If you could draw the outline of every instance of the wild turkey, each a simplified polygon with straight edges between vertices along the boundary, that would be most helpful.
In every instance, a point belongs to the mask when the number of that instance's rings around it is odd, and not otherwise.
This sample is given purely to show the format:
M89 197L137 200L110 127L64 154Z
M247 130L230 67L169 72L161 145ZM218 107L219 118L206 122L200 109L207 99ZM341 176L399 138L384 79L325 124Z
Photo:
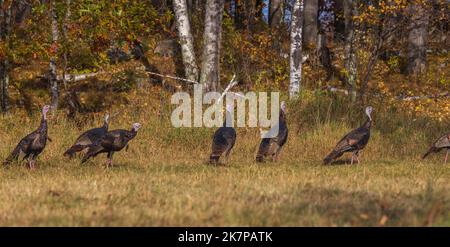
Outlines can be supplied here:
M6 165L10 164L13 160L18 160L20 154L24 154L24 159L28 159L28 164L30 169L35 169L36 159L38 156L44 149L46 145L47 139L51 140L48 136L47 132L48 128L47 121L47 113L51 107L49 105L45 105L42 110L42 116L39 128L29 134L22 139L8 157L3 164Z
M263 138L261 141L258 152L256 156L256 162L263 162L265 157L270 156L272 157L272 161L275 162L277 161L280 152L287 140L288 134L288 130L286 120L286 105L284 101L281 104L281 110L279 116L279 120L278 127L279 131L277 136L273 138Z
M209 164L217 164L220 158L224 153L225 163L228 159L228 157L235 143L236 139L236 132L234 128L230 126L227 126L227 118L230 122L231 118L231 112L234 111L233 107L230 105L226 105L226 118L223 124L224 125L215 131L213 138L212 147L212 151L210 157Z
M370 130L372 123L372 119L371 114L374 109L370 106L365 108L365 112L368 117L365 123L360 127L352 131L346 135L338 142L336 146L333 150L324 160L324 164L329 164L333 160L341 156L346 152L352 152L351 163L352 165L355 157L359 165L359 152L364 149L368 142L370 138Z
M423 156L422 158L425 159L428 155L432 153L436 153L440 151L445 148L447 149L446 155L445 158L444 163L447 163L448 158L450 151L450 133L445 134L447 135L442 136L435 141L430 148Z
M77 138L75 142L69 149L65 151L64 156L66 156L70 158L73 158L74 154L78 152L82 151L87 148L91 145L93 144L101 138L107 133L109 124L109 116L110 115L106 114L104 119L104 123L102 127L91 129L83 133Z
M142 126L138 123L134 123L131 130L126 130L122 129L114 130L108 132L101 138L93 144L89 146L89 148L87 152L83 158L81 162L82 164L92 157L94 157L101 153L107 153L108 160L107 163L107 167L112 166L112 159L114 152L120 151L125 147L127 147L129 141L133 139L137 134L138 129Z

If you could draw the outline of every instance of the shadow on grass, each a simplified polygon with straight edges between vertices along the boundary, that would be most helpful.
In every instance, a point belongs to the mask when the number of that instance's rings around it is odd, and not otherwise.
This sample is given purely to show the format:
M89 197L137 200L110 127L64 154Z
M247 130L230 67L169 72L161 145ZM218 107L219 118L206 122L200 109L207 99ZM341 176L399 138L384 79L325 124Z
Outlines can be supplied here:
M365 192L349 192L338 189L329 189L317 188L310 185L298 191L298 202L284 204L280 210L288 215L307 215L315 214L326 220L325 225L377 226L430 226L444 222L448 222L450 204L445 199L445 191L434 191L429 188L420 193L412 195L403 193L395 194L376 195Z
M347 165L351 165L351 159L338 159L340 160L336 160L325 166L334 166ZM358 163L356 161L352 164L355 165L355 164L357 165Z

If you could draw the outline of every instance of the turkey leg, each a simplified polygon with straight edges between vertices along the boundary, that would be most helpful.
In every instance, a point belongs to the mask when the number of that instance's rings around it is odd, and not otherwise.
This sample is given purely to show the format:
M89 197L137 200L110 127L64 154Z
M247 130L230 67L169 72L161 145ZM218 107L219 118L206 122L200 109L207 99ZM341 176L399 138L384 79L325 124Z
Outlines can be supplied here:
M273 162L278 162L279 158L280 150L281 152L281 147L278 147L273 157Z
M224 159L224 163L227 164L229 159L229 155L231 151L231 148L230 148L225 152Z
M35 169L35 165L36 161L34 159L30 159L29 164L29 168L30 170L34 170Z
M450 150L450 149L447 149L447 150L444 163L446 164L447 162Z
M353 152L351 158L351 164L352 166L354 162L355 152Z
M113 158L113 152L109 152L107 157L108 157L107 163L107 167L113 167L112 156Z

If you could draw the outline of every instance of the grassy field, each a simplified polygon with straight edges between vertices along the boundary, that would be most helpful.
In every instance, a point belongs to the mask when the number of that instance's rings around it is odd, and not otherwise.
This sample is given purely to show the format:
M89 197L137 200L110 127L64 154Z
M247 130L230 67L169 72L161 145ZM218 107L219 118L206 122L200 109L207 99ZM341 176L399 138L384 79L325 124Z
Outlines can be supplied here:
M344 155L341 161L329 166L322 166L322 159L334 146L340 137L352 128L356 127L365 119L360 111L350 112L329 109L327 103L315 110L314 106L290 107L289 118L290 135L288 142L281 154L279 163L254 164L254 158L259 141L257 129L239 129L237 142L228 164L219 166L206 165L213 129L173 129L168 121L157 119L152 111L144 111L128 115L124 114L113 120L111 128L129 128L134 121L141 121L144 126L132 142L128 152L123 151L115 155L115 168L103 169L106 158L102 155L84 165L79 165L79 159L68 160L61 155L82 130L101 125L101 114L80 127L58 115L51 115L49 134L53 139L38 160L38 170L32 171L16 164L0 171L0 225L5 226L450 226L450 165L443 165L443 152L424 161L419 158L431 143L448 125L417 119L394 118L388 110L375 112L372 138L361 156L362 164L349 166L349 155ZM7 156L19 139L38 125L38 116L28 117L5 116L0 119L2 142L0 153L2 159Z

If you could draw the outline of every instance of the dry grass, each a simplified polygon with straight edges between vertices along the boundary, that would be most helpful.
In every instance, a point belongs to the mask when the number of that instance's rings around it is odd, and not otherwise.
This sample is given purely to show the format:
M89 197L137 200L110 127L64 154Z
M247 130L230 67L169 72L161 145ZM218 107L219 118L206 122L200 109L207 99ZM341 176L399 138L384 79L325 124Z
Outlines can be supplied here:
M328 111L328 104L318 108L304 103L299 109L293 103L289 117L290 137L278 164L267 163L259 166L253 162L259 140L257 130L251 129L239 129L237 142L228 165L215 167L206 165L213 129L172 129L167 121L157 119L151 111L123 114L112 122L111 128L129 128L132 122L138 120L144 124L142 130L130 144L130 150L115 154L116 167L109 169L102 168L106 157L102 156L85 165L80 165L78 160L68 161L61 155L81 131L73 123L60 116L50 116L50 135L53 139L39 159L37 171L30 171L23 166L16 165L0 170L0 225L7 226L263 226L420 226L450 226L450 166L442 164L444 154L434 155L424 161L419 158L431 141L444 129L445 125L413 123L406 119L397 121L386 111L377 112L372 138L362 156L363 164L351 166L345 162L327 166L320 165L322 159L342 135L362 121L362 115L357 113L340 113L334 110ZM2 142L0 149L0 158L4 158L22 136L38 125L37 116L31 119L8 116L0 119ZM101 124L101 115L81 128L85 129ZM346 116L354 116L356 120L350 124Z

